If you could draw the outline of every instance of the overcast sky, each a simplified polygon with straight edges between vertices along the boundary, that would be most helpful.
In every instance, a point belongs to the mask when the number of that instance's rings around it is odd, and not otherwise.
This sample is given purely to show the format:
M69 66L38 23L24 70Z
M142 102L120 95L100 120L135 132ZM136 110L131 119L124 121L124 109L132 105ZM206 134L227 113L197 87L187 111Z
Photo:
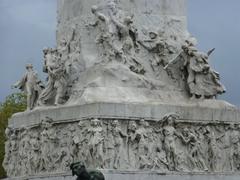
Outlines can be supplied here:
M56 15L56 0L0 0L0 101L3 101L5 97L13 92L10 88L11 84L18 80L25 72L24 65L30 62L36 67L40 75L43 76L42 69L42 49L45 47L55 47ZM227 93L220 97L236 105L240 106L240 97L239 93L240 89L240 39L240 0L189 0L188 7L188 22L189 30L198 40L200 50L206 51L214 47L217 49L211 57L211 64L216 71L220 72L223 84L227 87Z

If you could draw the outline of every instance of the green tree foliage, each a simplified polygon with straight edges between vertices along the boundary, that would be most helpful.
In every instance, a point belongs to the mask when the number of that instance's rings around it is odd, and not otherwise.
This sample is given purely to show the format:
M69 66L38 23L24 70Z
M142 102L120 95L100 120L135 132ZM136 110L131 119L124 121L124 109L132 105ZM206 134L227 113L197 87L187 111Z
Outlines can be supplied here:
M2 164L4 157L4 143L6 139L5 138L5 128L6 128L8 123L8 119L15 113L25 111L26 109L26 98L24 94L20 93L15 93L13 94L8 96L4 102L0 104L0 178L2 178L6 176L5 172L2 166Z

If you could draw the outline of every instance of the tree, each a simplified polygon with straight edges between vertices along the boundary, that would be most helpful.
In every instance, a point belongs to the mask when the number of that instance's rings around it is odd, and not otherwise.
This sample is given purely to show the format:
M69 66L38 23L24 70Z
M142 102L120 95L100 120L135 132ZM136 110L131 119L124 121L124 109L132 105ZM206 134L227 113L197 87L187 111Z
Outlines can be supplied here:
M5 130L8 124L8 120L14 113L21 112L26 110L26 97L24 94L20 93L15 93L11 95L10 95L6 98L5 102L1 103L0 104L0 178L6 177L6 174L2 166L2 164L4 157L5 152L4 151L5 149L4 145L6 140L5 135Z

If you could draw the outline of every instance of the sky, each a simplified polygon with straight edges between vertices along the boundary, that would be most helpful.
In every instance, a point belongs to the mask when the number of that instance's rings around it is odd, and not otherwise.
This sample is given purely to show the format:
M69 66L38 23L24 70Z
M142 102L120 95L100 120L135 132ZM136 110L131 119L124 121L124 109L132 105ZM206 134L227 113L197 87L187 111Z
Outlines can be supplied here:
M25 71L24 67L26 63L32 63L36 68L41 78L45 78L42 72L42 49L45 47L55 47L56 17L56 0L0 0L0 103L4 100L6 96L17 90L11 90L11 85L21 78ZM227 87L227 93L221 96L220 99L224 99L233 104L240 106L240 54L240 10L240 0L188 0L188 28L190 33L198 39L198 45L199 49L205 52L212 48L216 48L216 51L211 56L210 63L214 69L220 73L221 77L221 82Z

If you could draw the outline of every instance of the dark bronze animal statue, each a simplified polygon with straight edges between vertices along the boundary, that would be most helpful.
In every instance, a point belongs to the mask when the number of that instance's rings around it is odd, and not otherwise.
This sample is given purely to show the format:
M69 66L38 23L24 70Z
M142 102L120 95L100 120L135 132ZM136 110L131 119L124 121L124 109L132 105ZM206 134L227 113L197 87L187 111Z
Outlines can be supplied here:
M72 170L72 173L73 177L75 174L77 177L77 179L75 180L105 180L103 173L99 172L101 171L95 170L87 170L85 166L82 162L76 162L78 163L74 163L70 165L70 169Z

